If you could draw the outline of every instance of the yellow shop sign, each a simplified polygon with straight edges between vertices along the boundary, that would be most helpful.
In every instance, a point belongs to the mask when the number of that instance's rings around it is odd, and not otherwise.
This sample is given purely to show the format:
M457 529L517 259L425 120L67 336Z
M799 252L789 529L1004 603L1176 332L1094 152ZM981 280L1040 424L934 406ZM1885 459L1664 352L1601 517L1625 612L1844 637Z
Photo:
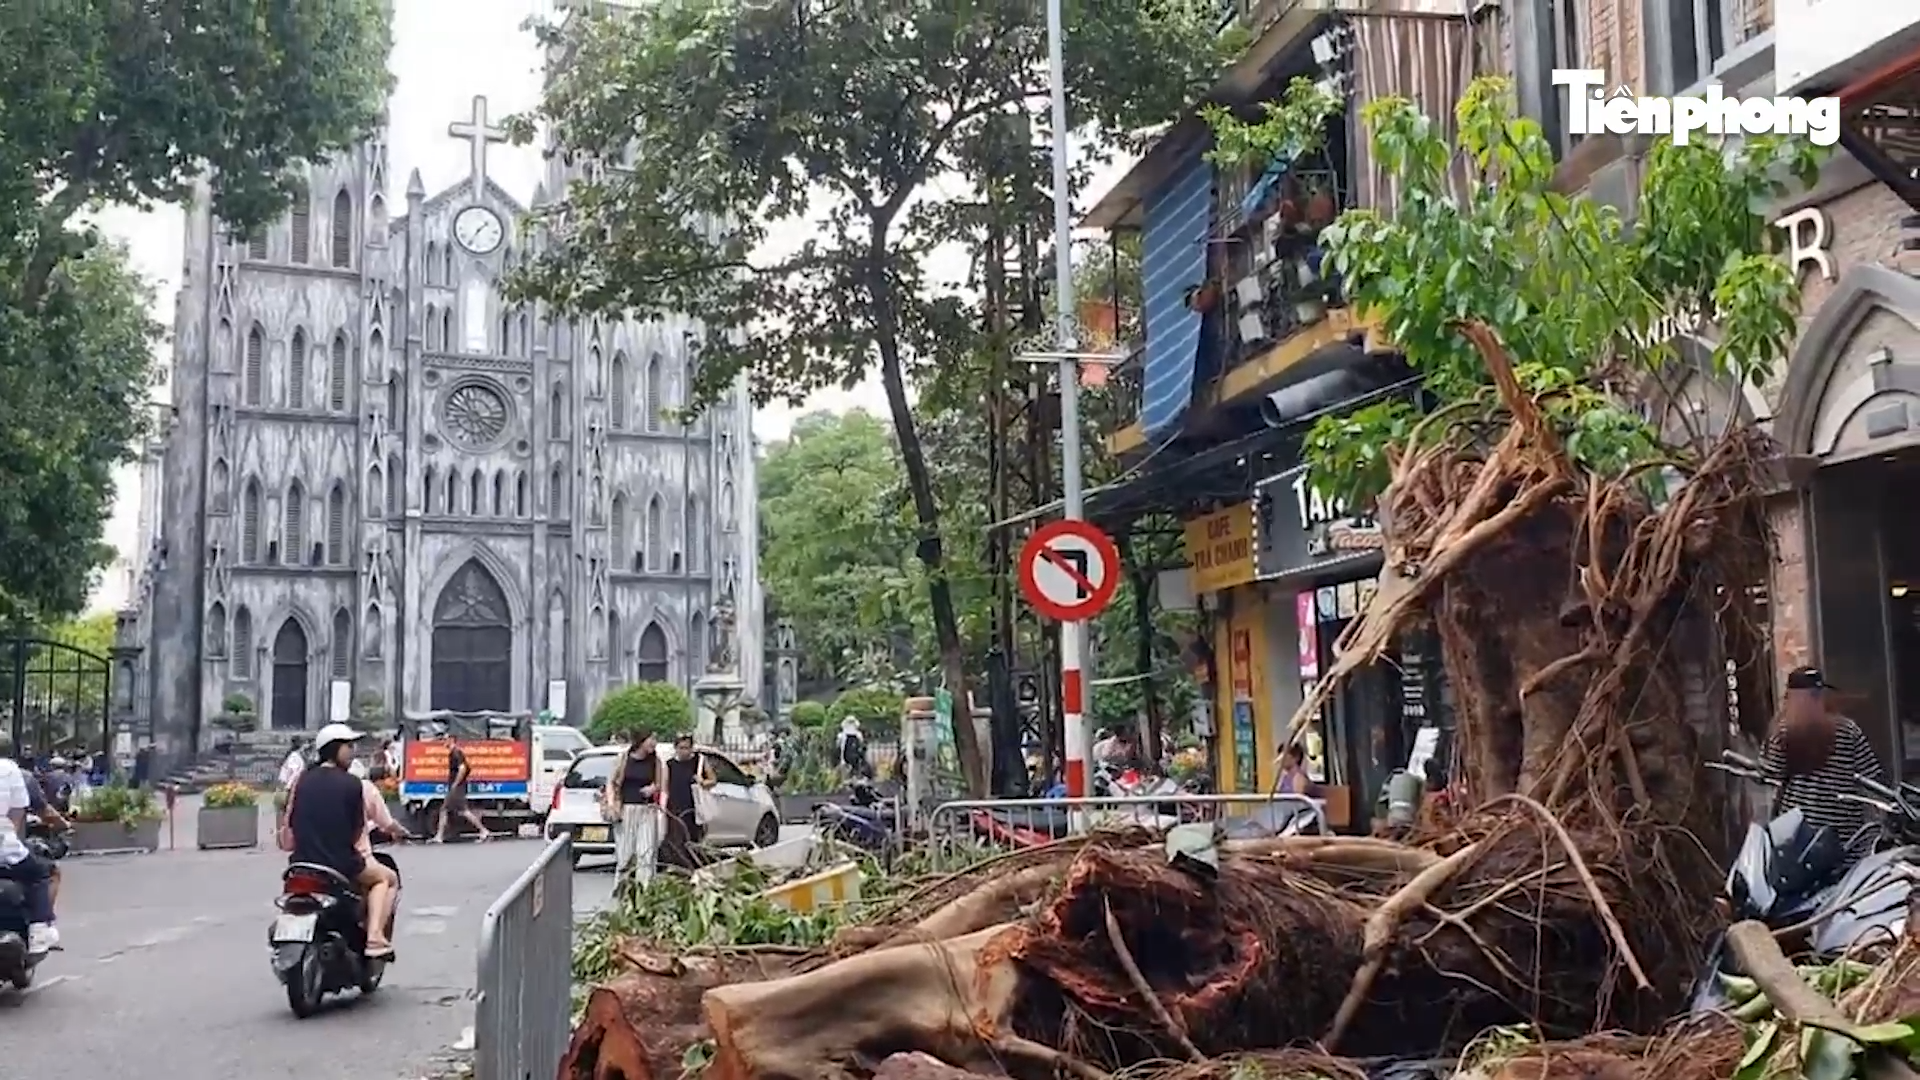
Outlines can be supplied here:
M1185 525L1185 547L1191 570L1193 588L1196 593L1218 592L1255 580L1255 564L1253 542L1253 512L1251 502L1246 502L1188 521Z

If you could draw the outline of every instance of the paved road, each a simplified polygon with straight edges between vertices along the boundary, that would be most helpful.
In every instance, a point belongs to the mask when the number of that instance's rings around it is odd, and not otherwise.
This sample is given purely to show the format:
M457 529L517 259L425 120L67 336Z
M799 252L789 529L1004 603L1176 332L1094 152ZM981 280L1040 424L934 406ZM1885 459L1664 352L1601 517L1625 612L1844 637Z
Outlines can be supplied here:
M0 1038L5 1076L73 1076L73 1061L138 1062L159 1074L191 1075L197 1080L404 1080L441 1072L446 1062L469 1047L478 928L484 911L541 850L537 840L404 847L397 854L405 879L395 963L378 993L363 1002L350 995L305 1022L294 1019L268 969L264 940L283 859L265 836L259 850L203 852L194 849L194 803L182 799L173 849L142 855L71 858L62 865L65 880L59 906L65 948L41 966L35 988L23 995L0 991ZM611 867L590 862L575 878L574 909L584 918L612 895Z
M272 850L204 852L193 850L191 806L184 800L175 850L150 854L68 859L59 907L65 948L42 965L35 987L27 994L0 993L0 1028L7 1076L72 1076L74 1061L140 1063L145 1071L211 1080L399 1080L435 1072L471 1024L477 936L483 912L541 850L536 841L406 847L397 854L406 877L395 963L379 993L362 1002L347 994L339 1005L305 1021L294 1019L268 969L264 940L284 856Z

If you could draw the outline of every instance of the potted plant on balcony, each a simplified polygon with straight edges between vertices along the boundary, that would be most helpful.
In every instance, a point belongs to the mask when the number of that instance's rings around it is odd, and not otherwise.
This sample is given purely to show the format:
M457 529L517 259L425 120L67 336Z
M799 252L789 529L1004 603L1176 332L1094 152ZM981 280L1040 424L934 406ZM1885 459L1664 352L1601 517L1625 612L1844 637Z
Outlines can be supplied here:
M90 789L76 797L69 819L73 825L71 850L83 853L127 852L150 852L157 848L161 814L150 791L129 787L117 781L104 786Z
M230 781L208 788L197 817L197 847L201 850L251 848L259 845L259 817L258 794L245 784Z

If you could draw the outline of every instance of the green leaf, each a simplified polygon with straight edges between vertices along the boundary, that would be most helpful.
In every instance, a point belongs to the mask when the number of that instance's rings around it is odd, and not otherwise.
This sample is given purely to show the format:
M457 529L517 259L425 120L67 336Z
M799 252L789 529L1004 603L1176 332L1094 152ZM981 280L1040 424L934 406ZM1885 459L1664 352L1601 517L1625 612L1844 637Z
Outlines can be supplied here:
M1892 1045L1903 1045L1912 1042L1920 1032L1920 1028L1914 1020L1900 1020L1850 1028L1848 1034L1856 1041L1869 1046Z
M1758 1026L1751 1034L1745 1051L1737 1067L1733 1080L1756 1080L1764 1074L1770 1057L1776 1044L1779 1031L1777 1023L1769 1021Z
M1848 1080L1854 1073L1854 1060L1861 1049L1860 1044L1839 1033L1803 1026L1800 1042L1801 1067L1803 1080Z

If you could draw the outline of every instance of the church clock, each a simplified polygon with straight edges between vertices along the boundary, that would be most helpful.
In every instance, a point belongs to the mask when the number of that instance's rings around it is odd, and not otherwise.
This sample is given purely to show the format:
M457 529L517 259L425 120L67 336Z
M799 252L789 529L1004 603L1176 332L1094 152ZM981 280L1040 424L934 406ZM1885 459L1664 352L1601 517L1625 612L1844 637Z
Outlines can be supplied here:
M503 239L504 228L500 219L491 209L476 205L463 209L454 220L455 237L464 248L477 255L486 255L497 249Z

